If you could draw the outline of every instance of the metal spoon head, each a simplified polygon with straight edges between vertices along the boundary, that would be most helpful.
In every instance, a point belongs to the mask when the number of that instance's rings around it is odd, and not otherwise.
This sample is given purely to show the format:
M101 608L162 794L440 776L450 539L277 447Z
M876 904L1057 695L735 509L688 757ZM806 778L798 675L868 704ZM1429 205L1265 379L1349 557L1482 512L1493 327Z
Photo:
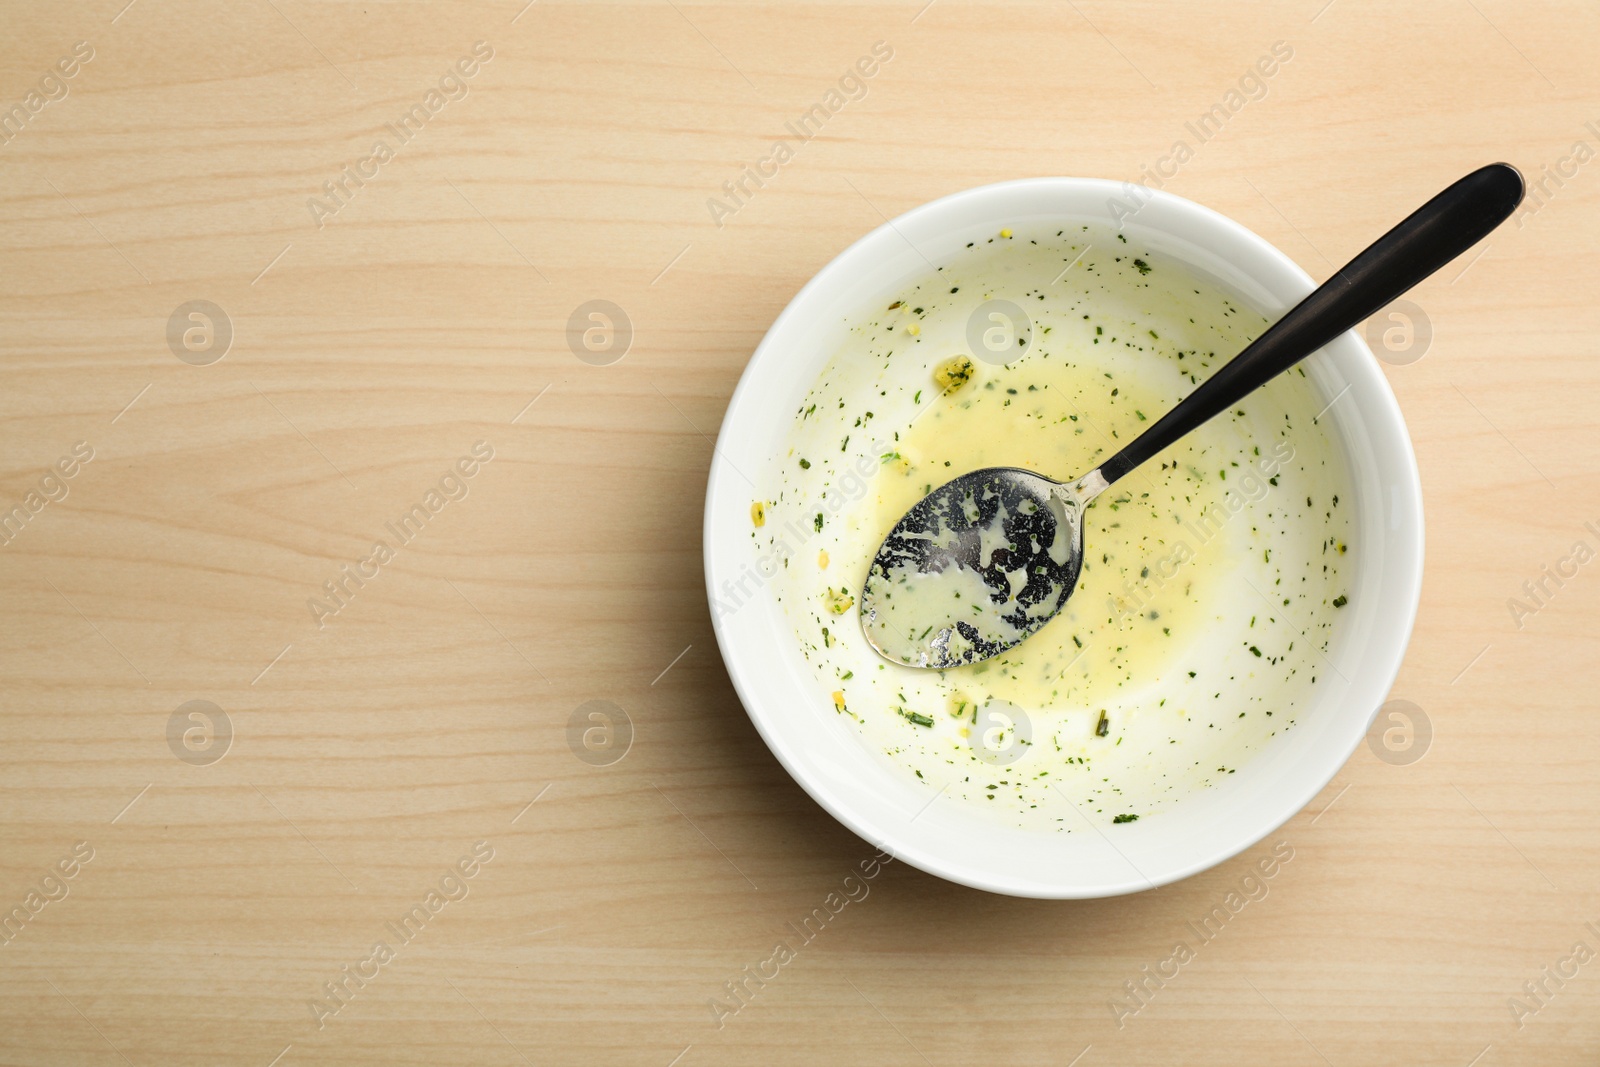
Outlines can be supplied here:
M1005 652L1045 625L1065 604L1077 581L1082 561L1083 537L1082 511L1090 498L1081 493L1082 482L1069 486L1017 468L984 468L961 476L930 493L910 509L884 540L872 563L861 595L861 618L866 639L884 658L907 666L940 669L978 662Z

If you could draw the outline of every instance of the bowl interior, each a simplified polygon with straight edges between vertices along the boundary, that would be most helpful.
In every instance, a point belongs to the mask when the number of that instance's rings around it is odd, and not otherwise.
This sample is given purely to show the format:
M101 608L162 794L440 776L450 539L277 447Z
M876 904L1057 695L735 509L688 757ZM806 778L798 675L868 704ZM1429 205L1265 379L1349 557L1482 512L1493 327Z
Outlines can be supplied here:
M1269 318L1275 318L1314 288L1310 278L1283 254L1242 226L1189 201L1101 180L1054 178L1005 183L962 192L916 209L865 236L821 271L792 301L757 348L729 405L712 461L705 512L705 566L719 646L740 698L765 741L797 781L834 816L870 842L931 873L984 890L1036 897L1098 897L1150 888L1203 870L1250 846L1288 820L1328 783L1361 741L1399 670L1420 594L1423 535L1420 490L1413 452L1397 405L1370 352L1354 332L1345 334L1304 363L1308 377L1328 408L1321 421L1344 456L1354 496L1349 606L1341 612L1328 655L1330 685L1319 685L1295 729L1278 736L1223 785L1190 795L1153 818L1119 828L1115 843L1086 821L1077 833L1055 836L1005 827L894 773L848 728L800 653L792 625L760 575L749 531L752 485L765 458L783 452L792 412L846 337L851 321L971 242L1028 222L1120 221L1123 231L1211 280Z

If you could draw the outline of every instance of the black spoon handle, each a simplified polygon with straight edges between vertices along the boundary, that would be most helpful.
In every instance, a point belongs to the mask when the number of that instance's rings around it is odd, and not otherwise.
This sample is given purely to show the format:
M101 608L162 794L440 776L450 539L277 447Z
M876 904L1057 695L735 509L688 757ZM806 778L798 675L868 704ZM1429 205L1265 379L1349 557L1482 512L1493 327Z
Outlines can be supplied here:
M1147 430L1098 469L1108 485L1393 301L1472 246L1513 213L1524 196L1524 182L1518 170L1507 164L1496 162L1459 179L1373 243L1296 306Z

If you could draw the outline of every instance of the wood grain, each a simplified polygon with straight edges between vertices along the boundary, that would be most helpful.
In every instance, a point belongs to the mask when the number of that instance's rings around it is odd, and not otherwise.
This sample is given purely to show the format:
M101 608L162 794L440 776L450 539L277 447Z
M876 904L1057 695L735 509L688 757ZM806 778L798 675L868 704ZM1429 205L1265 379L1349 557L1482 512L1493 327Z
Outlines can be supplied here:
M78 441L94 452L0 550L0 909L40 905L0 947L0 1063L9 1064L961 1064L1584 1064L1600 1049L1600 962L1549 982L1577 941L1600 951L1596 762L1600 564L1587 565L1520 621L1507 604L1600 525L1595 292L1600 163L1571 161L1575 141L1600 151L1592 5L1485 1L1017 5L642 5L156 0L4 3L0 106L27 112L0 151L0 512L19 506ZM713 435L747 355L790 297L828 258L889 215L980 182L1053 173L1136 179L1184 138L1194 150L1165 186L1243 221L1321 277L1450 179L1499 158L1544 181L1543 203L1494 235L1479 258L1415 291L1433 334L1423 359L1386 368L1415 438L1427 499L1429 564L1417 632L1393 695L1424 708L1434 735L1422 761L1395 767L1359 750L1323 796L1282 830L1295 858L1211 941L1191 932L1272 842L1187 882L1120 900L1058 904L988 897L894 864L720 1028L709 1007L872 851L813 804L769 755L738 704L715 651L702 587L699 516ZM719 226L707 205L879 40L895 54L779 173ZM482 440L495 456L321 626L308 606ZM635 334L621 361L591 366L567 346L568 315L593 298L622 306ZM624 759L592 767L569 747L569 717L592 699L619 705L634 731ZM224 358L193 366L168 347L169 317L195 299L220 306L234 333ZM175 713L210 700L232 723L225 758L203 765L168 744ZM387 933L482 840L494 852L408 943ZM1294 54L1203 144L1188 131L1281 40ZM388 131L482 40L494 54L403 143ZM321 1026L309 1004L381 941L399 947ZM1195 958L1121 1020L1110 1004L1183 939ZM307 204L381 140L392 156L321 219ZM81 40L93 47L54 101L47 77Z

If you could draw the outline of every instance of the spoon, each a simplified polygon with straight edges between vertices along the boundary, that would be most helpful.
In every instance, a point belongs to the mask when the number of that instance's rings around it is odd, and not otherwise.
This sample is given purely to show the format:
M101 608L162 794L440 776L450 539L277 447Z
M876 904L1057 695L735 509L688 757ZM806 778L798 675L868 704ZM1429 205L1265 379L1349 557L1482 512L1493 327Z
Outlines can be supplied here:
M981 661L1008 651L1041 628L1064 607L1078 580L1084 551L1084 512L1099 494L1126 474L1344 333L1456 258L1510 216L1525 194L1522 175L1509 164L1495 163L1462 177L1368 247L1143 433L1098 468L1068 484L1011 466L983 468L962 475L926 495L901 518L879 547L862 590L860 613L865 637L886 660L914 667L943 669Z

